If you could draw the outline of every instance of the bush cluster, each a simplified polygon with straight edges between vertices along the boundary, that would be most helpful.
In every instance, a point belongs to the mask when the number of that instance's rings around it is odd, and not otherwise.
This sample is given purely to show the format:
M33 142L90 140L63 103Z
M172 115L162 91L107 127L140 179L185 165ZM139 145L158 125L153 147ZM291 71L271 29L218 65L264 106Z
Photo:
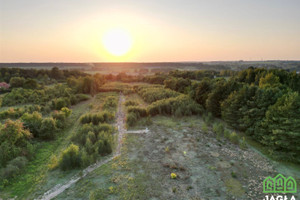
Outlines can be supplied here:
M125 105L126 107L131 106L135 106L139 105L139 103L135 101L129 100L128 99L125 103Z
M64 107L69 107L71 104L70 98L66 97L58 97L60 98L53 99L51 102L51 108L54 110L59 110L63 108Z
M138 118L136 114L134 113L127 113L126 120L127 125L130 127L134 126L137 122L138 120Z
M61 158L59 162L59 164L62 170L72 169L75 168L80 167L81 162L81 158L79 152L79 147L76 145L72 144L66 148L62 153Z
M0 180L3 179L8 179L17 176L20 172L26 165L28 161L26 157L22 156L20 156L8 162L9 163L5 166L7 167L2 168L0 172L1 176Z
M38 82L34 79L26 79L22 77L12 77L10 80L10 85L12 88L16 88L20 87L30 89L35 89L39 87L39 86Z
M102 123L104 124L95 125L91 124L85 124L80 128L78 132L74 133L72 140L78 147L79 148L79 152L78 156L79 156L80 163L73 166L68 166L71 168L75 168L81 166L86 166L96 161L99 156L99 155L104 156L111 153L112 152L113 142L113 138L112 134L114 130L112 126L106 123ZM65 165L61 163L63 162L59 162L61 167Z
M65 128L66 124L66 120L69 115L70 117L70 115L72 111L69 109L65 107L60 110L55 110L55 111L51 113L52 118L55 120L56 120L56 124L57 128L61 129Z
M133 113L137 115L139 117L144 117L148 116L147 110L144 108L137 106L129 106L127 109L128 113Z
M172 90L163 88L163 86L159 86L159 85L157 86L140 86L136 88L138 94L142 97L144 101L148 103L152 103L159 100L166 99L172 97L176 97L180 95L181 94Z
M82 116L81 115L80 122L83 124L93 123L94 125L98 125L100 123L107 123L112 122L115 116L114 114L107 111L101 111L103 112L95 113L89 113Z
M148 115L147 110L144 108L137 106L128 106L127 111L127 113L126 122L129 127L134 126L141 117L147 117Z
M196 114L200 114L203 112L203 108L198 104L191 99L186 95L181 95L179 96L165 99L159 100L149 105L147 109L149 114L149 115L153 116L161 114L177 116L178 117L191 115Z
M117 107L117 102L118 100L116 96L109 96L105 98L105 99L102 107L104 111L105 110L115 111Z
M7 162L8 162L15 158L19 156L25 156L29 158L30 158L33 153L33 147L30 142L32 135L29 131L24 128L22 122L18 120L17 121L7 120L6 121L4 125L0 125L0 168L6 166Z
M33 113L35 111L41 111L41 107L37 105L29 105L31 106L26 106L22 108L10 108L1 112L0 113L0 120L11 118L9 119L16 119L20 117L25 113Z
M104 156L112 153L114 140L112 134L114 130L113 126L108 123L113 121L115 115L107 111L102 111L102 112L91 114L91 113L83 115L79 118L82 125L77 132L74 132L71 139L74 144L71 144L62 154L58 162L55 157L49 167L55 168L57 162L62 170L64 170L87 166L96 161L99 157L99 155ZM107 108L111 109L114 106L112 102L115 102L115 99L110 98L106 98ZM62 108L62 113L64 110Z
M1 106L10 106L30 103L35 104L41 106L41 111L45 112L49 112L52 110L59 110L63 107L69 107L70 105L74 105L82 101L89 99L89 96L82 94L75 94L73 90L65 85L61 84L56 84L56 85L39 89L34 89L14 88L11 92L4 95Z
M191 86L191 84L192 84L190 79L178 78L174 78L173 77L166 79L164 82L165 89L166 88L168 88L181 93L187 92L187 88Z
M13 77L20 78L15 80L15 83L17 83L17 86L25 82L25 79L36 79L40 82L46 83L50 81L50 83L54 82L49 79L60 80L70 77L76 77L85 76L86 74L78 70L61 70L57 67L53 67L51 70L43 69L31 68L33 64L32 63L28 63L28 64L30 68L15 68L17 64L9 64L13 66L14 67L1 67L0 70L0 82L5 81L5 82L9 82ZM38 65L41 66L40 62Z
M223 138L224 131L224 127L222 123L217 123L213 124L213 130L217 135L217 139L220 140L221 138L222 136Z
M43 118L41 113L37 112L36 111L31 114L30 113L26 113L20 118L26 128L28 128L33 135L35 137L45 139L54 139L55 135L57 129L61 129L65 127L65 122L67 117L71 114L71 110L65 107L60 111L55 111L52 115L52 117Z

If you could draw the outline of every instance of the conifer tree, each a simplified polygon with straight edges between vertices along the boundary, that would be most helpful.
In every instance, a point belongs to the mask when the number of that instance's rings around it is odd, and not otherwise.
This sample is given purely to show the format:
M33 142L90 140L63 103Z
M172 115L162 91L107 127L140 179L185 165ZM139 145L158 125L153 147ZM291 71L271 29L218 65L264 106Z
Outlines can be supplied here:
M290 92L280 97L274 105L269 107L268 111L266 113L266 118L262 122L258 130L263 133L262 139L262 143L269 146L271 154L275 152L280 151L279 157L287 160L291 160L296 162L300 162L300 106L300 96L298 92Z

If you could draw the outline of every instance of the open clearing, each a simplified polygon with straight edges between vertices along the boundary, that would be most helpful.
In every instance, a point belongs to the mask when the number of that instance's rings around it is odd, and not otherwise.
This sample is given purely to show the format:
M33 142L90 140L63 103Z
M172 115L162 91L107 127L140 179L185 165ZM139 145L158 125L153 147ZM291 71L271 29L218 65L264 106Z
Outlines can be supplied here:
M240 149L237 145L221 140L217 140L214 134L209 130L206 134L201 131L202 118L198 117L190 117L179 119L169 118L160 116L153 119L153 124L148 127L150 132L142 134L126 134L124 143L122 147L120 156L105 165L103 165L80 180L54 199L263 199L262 186L263 179L271 174L275 175L282 170L294 177L300 177L299 170L294 170L285 168L280 164L270 160L251 148L244 150ZM173 179L169 178L171 173L176 173L177 178Z

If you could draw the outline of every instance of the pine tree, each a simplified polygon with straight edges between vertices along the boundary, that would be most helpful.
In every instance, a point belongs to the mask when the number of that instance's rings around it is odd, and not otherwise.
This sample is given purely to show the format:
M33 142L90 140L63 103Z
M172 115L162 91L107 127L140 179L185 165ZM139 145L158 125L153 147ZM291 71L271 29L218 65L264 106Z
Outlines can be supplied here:
M247 104L248 110L243 111L243 116L242 120L244 124L245 128L247 134L253 136L255 140L260 141L261 137L260 132L256 131L255 130L255 129L265 117L266 112L271 105L275 104L278 98L282 96L284 92L280 89L276 87L274 88L268 87L266 88L258 88L255 93L255 96L247 101Z
M208 95L211 91L211 84L209 79L205 79L201 81L197 86L195 90L195 95L196 96L192 97L195 101L203 106L205 106L205 103L208 97Z
M283 159L287 160L291 160L296 162L300 162L300 106L300 97L298 92L289 92L278 99L276 103L267 110L266 117L262 122L259 130L264 133L262 143L269 146L271 152L280 152L279 156Z
M220 117L221 115L221 103L227 98L230 93L239 89L240 88L240 84L239 84L235 81L231 80L227 81L223 79L216 83L216 85L213 90L208 96L207 100L206 101L206 107L208 111L212 113L215 117Z
M244 87L238 91L236 91L230 94L228 98L221 104L222 113L222 117L228 124L237 129L241 130L245 130L247 126L245 122L247 121L244 118L245 114L249 109L248 102L250 102L254 95L257 88L254 86L249 87L248 85L244 85Z

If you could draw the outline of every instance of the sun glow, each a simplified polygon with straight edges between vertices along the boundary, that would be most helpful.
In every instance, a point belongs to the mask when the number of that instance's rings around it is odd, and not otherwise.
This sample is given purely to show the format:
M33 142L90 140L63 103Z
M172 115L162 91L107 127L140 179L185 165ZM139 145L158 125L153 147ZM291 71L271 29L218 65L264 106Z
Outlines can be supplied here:
M120 28L116 28L108 31L103 35L102 41L103 45L108 52L114 56L123 56L127 54L130 50L132 46L132 40L131 36L128 31L125 30Z

